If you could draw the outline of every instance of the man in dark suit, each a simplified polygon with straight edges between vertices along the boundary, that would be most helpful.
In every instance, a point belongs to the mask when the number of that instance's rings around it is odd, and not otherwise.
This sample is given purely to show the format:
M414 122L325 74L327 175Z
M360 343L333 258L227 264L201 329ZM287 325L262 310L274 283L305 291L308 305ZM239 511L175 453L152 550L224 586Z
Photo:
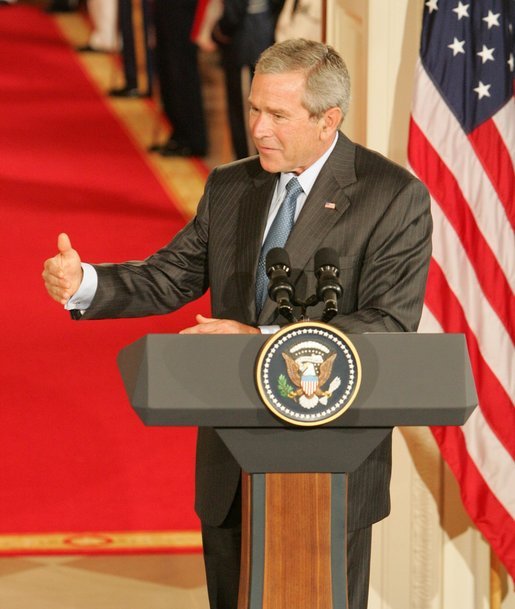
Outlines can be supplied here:
M213 318L197 317L198 324L184 333L258 333L286 323L268 298L262 307L256 304L256 275L263 241L274 231L274 216L280 215L286 183L294 176L303 188L296 201L294 224L285 245L290 257L299 297L315 292L314 254L320 247L331 247L338 252L343 293L338 313L331 323L346 332L415 331L421 311L431 247L431 220L427 190L413 175L378 154L353 143L338 130L349 106L350 80L343 60L330 46L302 40L294 40L274 45L260 57L251 89L249 126L259 156L216 168L209 177L195 218L166 246L145 261L81 267L80 259L66 235L59 236L59 253L45 263L44 280L51 296L71 310L75 318L92 319L139 316L169 312L200 296L209 287L211 291ZM196 471L196 509L201 519L210 604L213 609L236 609L240 539L239 465L212 429L199 429ZM388 437L349 478L348 563L350 609L366 609L372 524L388 515L392 440ZM89 295L85 287L90 275L94 277ZM314 307L312 319L322 312Z

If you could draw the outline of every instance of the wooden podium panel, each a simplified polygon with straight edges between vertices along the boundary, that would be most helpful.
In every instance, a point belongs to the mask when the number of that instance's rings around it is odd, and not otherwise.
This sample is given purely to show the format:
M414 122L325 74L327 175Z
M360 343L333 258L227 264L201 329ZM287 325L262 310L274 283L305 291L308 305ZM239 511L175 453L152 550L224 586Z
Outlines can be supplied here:
M283 609L287 607L298 609L347 609L345 537L346 533L346 474L243 474L243 524L242 567L238 609Z

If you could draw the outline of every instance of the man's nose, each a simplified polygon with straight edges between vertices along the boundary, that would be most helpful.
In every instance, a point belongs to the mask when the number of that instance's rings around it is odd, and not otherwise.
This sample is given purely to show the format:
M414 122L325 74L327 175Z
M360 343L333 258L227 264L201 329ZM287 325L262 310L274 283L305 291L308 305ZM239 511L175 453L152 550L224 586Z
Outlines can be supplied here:
M266 114L262 113L257 116L251 119L251 132L253 136L259 138L270 134L270 121Z

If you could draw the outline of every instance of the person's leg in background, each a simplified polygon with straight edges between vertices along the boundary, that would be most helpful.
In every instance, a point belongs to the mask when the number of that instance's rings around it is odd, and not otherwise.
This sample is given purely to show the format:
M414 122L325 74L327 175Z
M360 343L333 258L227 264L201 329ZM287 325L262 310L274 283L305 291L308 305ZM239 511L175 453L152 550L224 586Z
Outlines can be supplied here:
M89 37L88 46L91 50L95 51L114 52L120 50L120 44L118 26L118 0L87 0L87 8L93 27Z
M244 93L243 83L245 76L248 81L246 88L247 96L250 86L250 80L252 76L250 67L240 65L231 47L227 48L222 48L222 62L224 70L225 85L228 115L233 151L236 159L241 159L249 156L249 151L247 125L247 115L245 110Z
M150 0L119 0L118 4L119 20L122 44L122 59L125 83L122 87L110 89L109 95L115 97L137 98L150 96L152 91L153 65L152 49L150 44L152 20Z
M207 149L207 137L198 60L198 46L190 40L196 8L196 0L155 0L156 64L163 110L172 128L172 133L166 144L157 150L164 156L205 156Z

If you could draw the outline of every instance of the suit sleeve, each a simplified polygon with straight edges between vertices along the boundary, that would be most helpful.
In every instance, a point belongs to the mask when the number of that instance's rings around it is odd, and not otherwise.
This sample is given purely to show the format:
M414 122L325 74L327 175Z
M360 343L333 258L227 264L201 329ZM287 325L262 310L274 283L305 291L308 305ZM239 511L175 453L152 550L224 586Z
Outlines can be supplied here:
M98 275L98 288L90 308L83 314L82 319L96 319L130 317L138 317L168 313L201 296L208 289L208 263L207 259L209 224L208 188L200 202L196 217L182 230L178 233L170 243L148 258L142 261L133 261L117 264L104 264L94 265Z

